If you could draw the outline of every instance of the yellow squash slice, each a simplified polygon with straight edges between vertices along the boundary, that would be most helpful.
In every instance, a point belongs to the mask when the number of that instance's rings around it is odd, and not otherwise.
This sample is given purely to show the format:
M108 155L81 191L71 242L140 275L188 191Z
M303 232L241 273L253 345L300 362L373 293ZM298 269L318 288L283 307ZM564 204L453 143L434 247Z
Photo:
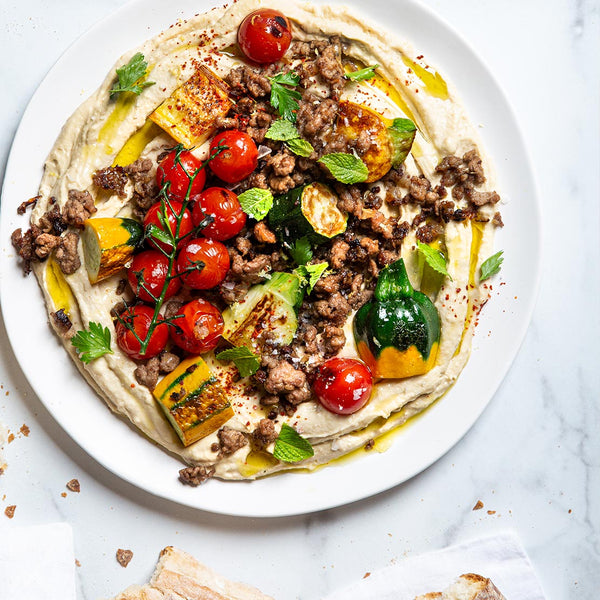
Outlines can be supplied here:
M192 357L181 362L178 367L161 380L154 390L153 394L163 410L179 436L184 446L188 446L217 430L235 414L224 390L211 375L209 368L201 357Z
M227 84L206 67L202 66L189 79L172 93L149 117L153 121L177 141L187 148L200 145L208 139L215 130L214 123L217 117L225 116L231 107L233 102L229 99Z

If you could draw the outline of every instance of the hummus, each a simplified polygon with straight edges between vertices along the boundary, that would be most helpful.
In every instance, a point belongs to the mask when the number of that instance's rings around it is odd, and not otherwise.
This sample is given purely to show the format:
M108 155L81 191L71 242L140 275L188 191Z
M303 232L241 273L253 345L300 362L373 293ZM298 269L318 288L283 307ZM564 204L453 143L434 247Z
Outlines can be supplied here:
M292 416L277 416L276 427L286 422L312 443L315 456L295 464L280 462L266 452L257 453L249 443L228 456L217 456L213 447L218 441L216 432L185 448L148 389L136 383L134 372L137 365L116 346L111 308L122 298L115 293L122 274L91 285L84 264L71 275L62 275L53 259L33 265L50 313L64 309L76 330L85 329L89 322L100 323L112 332L113 352L84 365L67 338L64 345L92 387L116 413L130 420L141 432L190 465L214 465L216 477L227 479L254 478L289 468L310 469L362 447L427 408L451 387L468 360L476 314L488 296L478 277L481 262L492 254L494 207L490 204L479 207L477 220L447 221L443 235L448 275L440 288L429 290L441 320L441 337L436 366L425 374L405 379L377 381L367 406L348 416L333 414L314 401L300 403ZM94 196L98 217L131 216L132 184L128 183L124 195L101 193L92 183L93 173L114 164L126 165L141 157L154 160L163 149L175 146L171 138L148 120L148 116L185 81L190 78L198 61L223 77L242 60L229 50L235 45L238 25L245 15L261 5L255 0L242 0L181 22L122 57L115 67L123 66L136 52L141 52L150 66L149 79L155 82L138 96L123 94L111 98L109 92L115 81L114 68L97 91L69 118L48 158L31 222L36 222L50 207L50 197L64 207L70 189L87 190ZM482 192L494 189L492 170L452 85L435 72L411 47L346 7L287 2L284 10L292 22L294 40L308 41L341 34L346 58L358 65L379 65L375 79L346 85L341 97L369 107L388 118L409 117L417 126L418 134L404 166L407 176L425 176L435 187L441 179L436 167L443 157L478 149L488 181L479 188ZM231 381L232 367L226 368L209 353L205 358L217 378L229 380L228 389L235 415L226 425L248 435L271 410L260 405L260 389L252 391L247 380ZM414 289L422 288L423 261L416 249L415 228L405 236L401 251ZM409 223L419 214L420 206L409 203L381 210ZM338 355L357 358L350 317L345 324L346 343ZM386 184L381 182L378 193L385 198ZM195 152L206 155L205 146Z

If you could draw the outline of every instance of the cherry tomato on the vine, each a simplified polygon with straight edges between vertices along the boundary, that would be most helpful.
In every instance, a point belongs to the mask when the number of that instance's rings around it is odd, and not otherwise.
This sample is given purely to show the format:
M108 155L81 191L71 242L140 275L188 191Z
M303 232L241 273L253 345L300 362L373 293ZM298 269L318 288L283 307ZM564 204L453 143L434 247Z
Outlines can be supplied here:
M250 60L260 63L272 63L281 59L289 47L292 39L291 24L288 18L277 10L265 8L256 10L245 17L238 29L238 43L242 51Z
M246 213L242 210L236 194L224 188L216 187L210 187L192 199L192 218L194 226L198 227L205 217L209 216L214 219L211 224L203 228L201 232L204 236L221 241L229 239L237 235L245 225L247 217Z
M201 167L202 162L189 151L180 152L177 160L177 150L172 150L160 163L157 169L156 176L156 181L160 189L166 181L169 183L168 194L170 198L182 202L184 201L192 178L193 180L190 195L199 193L204 187L206 179L205 168L201 169L194 177L195 172Z
M204 299L195 299L181 307L175 316L171 330L171 337L175 344L189 353L200 354L215 348L224 329L224 322L219 310Z
M154 309L144 305L138 305L128 309L120 315L121 320L134 329L135 334L119 320L116 325L116 335L117 343L122 350L132 358L140 360L150 358L160 353L165 347L169 337L169 327L166 323L162 323L163 319L159 314L158 319L158 325L153 329L145 351L142 355L140 342L137 338L143 341L147 338L154 313Z
M154 303L161 293L168 277L173 273L169 273L169 259L158 250L147 250L135 255L127 273L129 283L136 296L145 302ZM169 298L176 294L181 287L182 281L177 277L170 280L167 286L164 298Z
M373 381L369 368L362 361L346 358L331 358L321 365L313 385L314 392L323 406L333 413L344 415L351 414L361 409L370 398Z
M210 289L220 284L225 278L230 266L230 259L227 249L221 242L207 238L198 238L191 240L182 247L177 258L177 270L180 274L184 284L193 289ZM194 268L198 261L202 262L204 266L200 268Z
M194 228L190 211L187 207L182 215L182 204L175 201L170 201L171 208L165 203L165 213L167 216L169 227L174 235L175 234L177 217L181 215L181 221L178 234L178 238L182 238L193 230ZM163 215L162 203L159 201L150 207L144 219L144 226L147 227L151 224L156 225L159 229L164 230L158 215ZM172 251L172 244L151 238L150 242L153 246L162 248L166 252Z
M236 183L246 178L256 169L258 162L258 151L255 143L249 135L239 130L226 130L214 137L210 144L210 155L215 157L208 162L214 174L222 180L228 183ZM220 147L226 147L218 155L214 156Z

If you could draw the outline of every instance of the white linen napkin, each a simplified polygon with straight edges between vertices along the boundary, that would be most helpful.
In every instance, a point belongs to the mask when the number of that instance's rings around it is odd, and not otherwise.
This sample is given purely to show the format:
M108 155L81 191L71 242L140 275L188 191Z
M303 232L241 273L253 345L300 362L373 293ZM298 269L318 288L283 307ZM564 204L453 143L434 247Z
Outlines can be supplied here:
M429 592L441 592L463 573L476 573L490 579L508 600L544 600L544 595L533 569L517 536L511 531L494 536L477 539L438 551L408 558L394 565L374 572L369 576L328 596L324 600L413 600L415 596Z
M71 527L65 523L50 524L24 527L0 526L0 600L76 600L75 584L75 562Z

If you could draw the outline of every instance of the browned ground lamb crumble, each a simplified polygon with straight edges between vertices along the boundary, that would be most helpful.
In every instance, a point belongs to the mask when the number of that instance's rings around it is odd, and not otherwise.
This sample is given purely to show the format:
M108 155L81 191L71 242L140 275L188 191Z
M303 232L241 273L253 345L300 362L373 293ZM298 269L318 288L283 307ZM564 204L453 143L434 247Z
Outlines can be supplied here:
M331 184L338 196L338 208L350 215L345 233L314 249L313 263L328 261L331 271L317 282L311 295L306 296L298 312L299 329L292 343L287 347L268 346L263 354L261 367L251 380L261 394L261 404L272 407L269 418L262 419L249 437L226 427L220 429L214 451L225 457L249 443L262 449L276 438L273 420L279 414L293 414L297 405L312 399L311 382L317 367L342 349L346 341L343 327L350 314L370 299L380 270L399 258L403 240L411 230L422 243L430 243L443 234L445 224L451 221L487 221L478 208L500 201L497 193L477 190L486 180L479 154L474 149L463 156L445 156L435 170L441 181L435 186L424 175L410 176L401 164L374 184L344 185L336 182L317 160L326 153L356 151L360 156L375 142L366 134L351 142L334 131L340 95L344 87L344 46L340 38L292 43L288 56L302 61L295 69L301 80L297 89L301 94L296 125L300 134L315 150L308 159L294 155L280 142L265 138L268 129L278 116L269 101L271 86L268 78L290 68L276 63L262 67L239 66L224 77L235 103L227 115L217 120L217 130L238 129L246 132L265 151L255 171L234 189L237 193L253 187L268 189L277 196L299 185L318 180ZM252 285L266 281L270 272L294 269L294 265L265 221L249 222L239 235L226 242L232 265L224 281L215 289L203 292L203 297L221 309L243 298ZM23 261L24 272L29 272L31 261L44 261L52 252L66 275L79 268L77 252L78 232L85 219L97 212L90 192L71 190L63 211L51 200L51 209L23 235L20 229L13 233L12 241ZM133 185L132 203L134 216L140 220L159 197L153 173L164 152L156 160L141 159L128 166L103 168L94 174L93 183L99 198L103 190L123 196L128 182ZM139 364L134 374L138 382L153 390L161 373L171 372L183 356L175 347L159 356ZM408 204L421 208L412 222L400 222L380 211L384 203L393 208ZM215 473L211 467L191 467L180 472L181 482L196 486ZM68 332L71 323L60 310L52 316L58 332ZM175 313L187 297L167 302L166 315ZM133 293L122 279L118 289L129 300ZM224 184L209 172L207 186ZM504 225L499 212L491 220L496 227ZM322 83L319 95L308 89L316 82ZM23 203L19 210L36 203L37 197ZM113 309L113 315L125 307L123 303Z

